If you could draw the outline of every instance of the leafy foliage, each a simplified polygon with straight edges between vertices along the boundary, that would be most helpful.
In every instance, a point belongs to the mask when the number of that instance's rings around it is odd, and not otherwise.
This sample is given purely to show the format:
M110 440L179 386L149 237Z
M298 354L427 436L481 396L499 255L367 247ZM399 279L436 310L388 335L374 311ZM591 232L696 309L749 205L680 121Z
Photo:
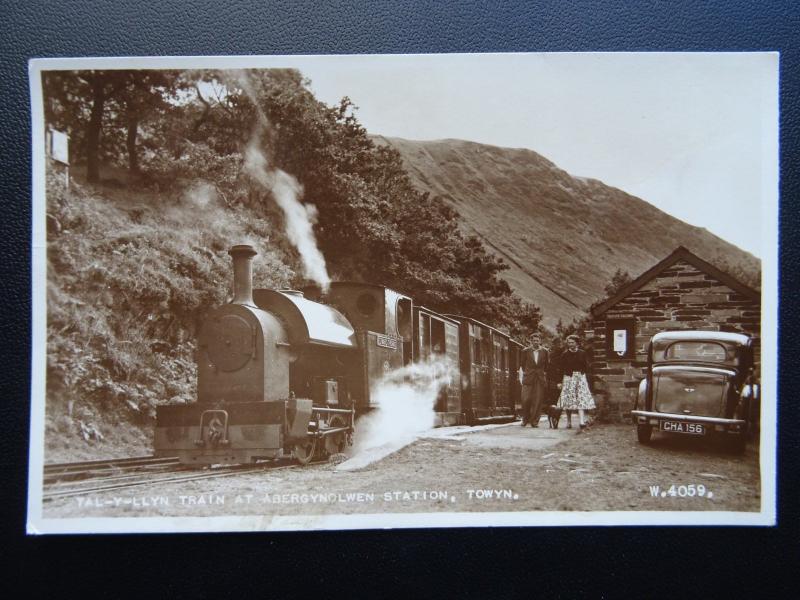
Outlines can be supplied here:
M613 275L611 281L603 288L606 294L606 298L610 298L619 292L622 288L633 280L628 272L619 268L618 268Z
M52 128L69 130L72 138L72 151L86 159L88 181L98 181L100 163L103 159L118 163L126 155L128 168L132 176L139 173L138 139L140 125L148 120L162 117L169 106L168 100L183 84L176 71L114 70L113 71L52 71L43 73L43 87L45 99L45 120Z

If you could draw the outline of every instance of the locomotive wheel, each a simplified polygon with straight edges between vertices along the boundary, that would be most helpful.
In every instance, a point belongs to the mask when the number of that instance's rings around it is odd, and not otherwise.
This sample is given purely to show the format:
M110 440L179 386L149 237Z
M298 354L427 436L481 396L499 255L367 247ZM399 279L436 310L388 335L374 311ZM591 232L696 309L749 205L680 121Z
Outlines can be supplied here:
M316 448L316 437L309 437L305 442L294 444L292 455L302 465L307 465L313 458Z
M347 441L347 432L341 432L339 433L327 436L324 441L324 450L327 455L332 455L342 453L345 449ZM329 423L329 427L334 428L345 427L346 425L345 421L340 415L334 415Z

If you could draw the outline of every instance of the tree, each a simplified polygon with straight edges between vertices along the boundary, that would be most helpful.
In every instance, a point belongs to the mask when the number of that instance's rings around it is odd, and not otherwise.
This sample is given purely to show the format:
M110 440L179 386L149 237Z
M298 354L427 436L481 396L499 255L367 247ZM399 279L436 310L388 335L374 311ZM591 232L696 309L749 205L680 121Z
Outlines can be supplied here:
M118 116L121 121L125 131L125 144L129 171L133 176L139 173L139 163L137 153L137 141L140 125L146 118L158 111L168 110L171 106L168 101L173 96L178 79L176 72L168 71L142 71L130 71L127 83L119 94L120 106L117 111Z
M68 131L74 146L86 157L87 181L98 182L104 126L112 126L124 131L125 149L111 143L112 160L126 155L130 173L138 172L137 139L140 123L153 111L167 108L169 98L173 95L178 73L173 71L113 70L92 70L94 71L48 72L43 73L43 87L47 98L45 116L49 125Z
M118 71L91 71L80 77L88 85L90 92L90 117L86 127L86 147L87 181L96 183L99 179L99 159L100 139L106 102L122 90L127 84L128 77L126 72Z
M625 286L632 281L632 279L628 272L618 268L613 275L611 280L604 288L607 298L613 296Z

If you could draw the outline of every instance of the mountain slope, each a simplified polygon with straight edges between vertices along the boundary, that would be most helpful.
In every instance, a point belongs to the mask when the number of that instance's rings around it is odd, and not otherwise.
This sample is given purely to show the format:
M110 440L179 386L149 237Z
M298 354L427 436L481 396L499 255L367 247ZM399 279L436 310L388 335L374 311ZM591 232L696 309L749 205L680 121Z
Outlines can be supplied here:
M635 278L682 244L708 261L723 259L753 272L761 269L758 259L707 231L676 219L644 201L596 180L573 177L532 150L502 148L459 140L416 141L374 136L375 142L389 145L399 151L413 182L419 189L444 198L460 213L466 232L475 233L511 267L503 276L518 293L543 308L544 323L552 327L559 318L571 321L604 295L604 288L619 267Z

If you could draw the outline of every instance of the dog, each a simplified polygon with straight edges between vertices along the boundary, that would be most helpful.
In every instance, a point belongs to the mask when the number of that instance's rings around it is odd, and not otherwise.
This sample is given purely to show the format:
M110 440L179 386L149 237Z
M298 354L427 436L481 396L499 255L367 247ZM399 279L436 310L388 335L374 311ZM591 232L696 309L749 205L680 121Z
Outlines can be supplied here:
M551 429L558 429L559 423L563 410L555 405L551 405L546 407L545 411L548 417L549 423Z

